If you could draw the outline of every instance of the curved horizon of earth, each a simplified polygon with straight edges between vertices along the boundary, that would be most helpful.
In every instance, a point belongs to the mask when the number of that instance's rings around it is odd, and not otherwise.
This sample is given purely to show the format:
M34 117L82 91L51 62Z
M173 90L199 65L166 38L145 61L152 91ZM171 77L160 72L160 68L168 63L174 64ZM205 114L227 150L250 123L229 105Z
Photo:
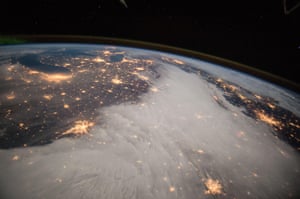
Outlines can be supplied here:
M173 198L299 198L300 176L300 94L246 74L204 61L158 51L108 45L68 44L23 44L25 45L0 46L0 160L0 198Z

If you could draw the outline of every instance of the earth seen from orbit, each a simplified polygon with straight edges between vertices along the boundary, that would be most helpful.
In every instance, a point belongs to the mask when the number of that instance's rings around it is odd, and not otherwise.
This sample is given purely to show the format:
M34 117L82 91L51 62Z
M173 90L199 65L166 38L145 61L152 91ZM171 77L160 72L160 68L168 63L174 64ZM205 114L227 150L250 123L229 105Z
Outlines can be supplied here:
M0 199L26 198L30 199L49 198L140 198L150 199L181 198L195 199L203 198L300 198L300 94L241 72L237 71L209 62L164 52L113 45L54 43L35 44L2 45L0 51Z

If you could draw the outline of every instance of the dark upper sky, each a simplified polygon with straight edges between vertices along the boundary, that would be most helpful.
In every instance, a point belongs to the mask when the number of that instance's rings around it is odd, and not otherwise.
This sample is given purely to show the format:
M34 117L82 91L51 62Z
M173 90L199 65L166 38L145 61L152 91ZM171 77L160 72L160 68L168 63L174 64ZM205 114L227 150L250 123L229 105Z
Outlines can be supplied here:
M118 0L70 1L48 0L42 0L35 3L26 1L5 3L2 9L1 24L0 34L61 34L82 35L103 36L139 40L170 45L203 52L230 59L262 69L299 83L297 68L300 64L300 30L297 26L300 20L300 7L289 14L284 13L283 1L261 1L257 0L236 2L228 1L210 1L206 2L196 1L192 2L186 1L155 1L145 0L135 1L125 0L128 9ZM291 8L299 2L298 0L287 0L287 9Z

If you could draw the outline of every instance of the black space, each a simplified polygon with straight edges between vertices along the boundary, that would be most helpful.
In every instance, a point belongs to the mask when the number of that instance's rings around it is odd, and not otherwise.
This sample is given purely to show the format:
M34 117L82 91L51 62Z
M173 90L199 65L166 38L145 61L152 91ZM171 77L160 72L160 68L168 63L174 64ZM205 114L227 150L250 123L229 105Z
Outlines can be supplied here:
M272 73L300 84L300 79L296 68L300 65L300 7L289 14L284 14L283 0L263 1L259 0L231 1L161 1L141 0L137 1L125 0L128 5L128 9L118 0L69 1L53 0L41 0L36 2L20 1L21 2L7 1L2 5L0 34L10 35L15 34L63 34L78 35L101 36L145 41L169 45L207 53L240 62ZM300 0L286 0L288 9L297 4Z

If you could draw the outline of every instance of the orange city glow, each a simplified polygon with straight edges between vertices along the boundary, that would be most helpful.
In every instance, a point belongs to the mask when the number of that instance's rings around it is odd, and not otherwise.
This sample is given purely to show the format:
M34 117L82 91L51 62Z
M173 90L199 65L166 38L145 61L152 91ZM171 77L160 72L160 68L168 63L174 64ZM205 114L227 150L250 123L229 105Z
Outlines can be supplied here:
M218 180L214 180L210 178L206 180L205 183L204 183L207 189L205 192L205 194L209 194L213 195L222 194L222 186Z
M263 113L264 112L255 111L257 118L266 123L270 125L281 127L282 125L282 123L274 118Z
M79 135L88 134L89 128L95 125L94 124L93 122L90 122L86 120L78 120L80 121L76 121L74 126L68 130L63 133L62 135L72 134Z
M47 74L43 73L41 76L42 79L47 81L49 82L53 82L58 83L62 81L65 81L72 78L72 75L70 74L64 74L60 73L52 74Z

